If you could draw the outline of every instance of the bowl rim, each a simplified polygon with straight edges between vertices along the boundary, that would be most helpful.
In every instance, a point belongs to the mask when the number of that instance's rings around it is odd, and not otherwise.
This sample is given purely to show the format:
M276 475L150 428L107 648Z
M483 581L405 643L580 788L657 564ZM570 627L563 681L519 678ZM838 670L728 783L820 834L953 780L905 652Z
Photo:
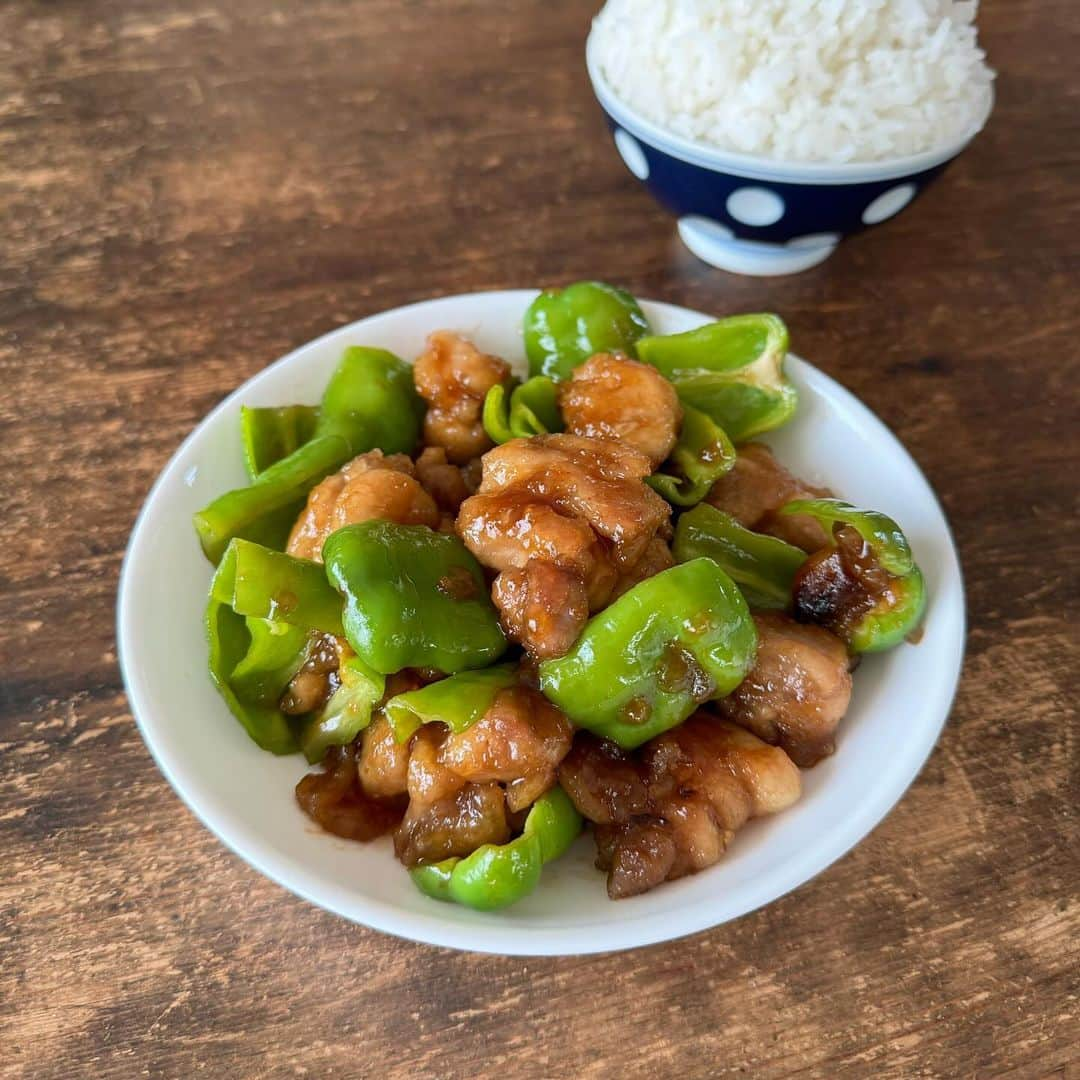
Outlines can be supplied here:
M806 185L838 185L870 183L912 176L943 164L958 156L986 125L995 105L995 86L991 81L989 98L980 117L958 137L946 145L916 154L874 161L837 163L785 161L765 156L726 151L707 143L675 134L643 116L619 97L602 71L598 57L597 30L595 20L586 42L586 66L596 98L609 116L636 137L670 156L696 166L751 179Z
M874 439L891 442L925 487L927 497L938 514L956 571L948 583L955 592L953 617L958 621L941 678L927 689L926 709L938 718L883 785L829 833L829 843L813 846L751 887L740 911L718 920L712 908L701 906L681 912L676 926L647 914L629 916L615 911L609 931L600 935L595 926L524 929L512 923L466 927L442 919L437 909L422 913L406 911L379 899L357 896L344 886L324 884L299 860L274 850L256 826L231 822L184 759L172 759L156 737L157 720L146 683L148 676L136 661L141 649L134 593L139 563L153 547L154 510L171 480L187 471L187 451L198 443L212 420L237 408L252 384L272 370L303 361L306 356L381 317L445 304L450 306L466 298L510 299L524 307L537 295L534 289L484 290L423 300L378 312L332 330L293 349L245 380L199 420L159 473L141 507L126 548L119 581L116 624L119 666L134 719L151 756L182 802L229 849L270 880L315 905L373 930L432 945L498 955L580 955L643 947L709 930L772 903L824 871L869 835L900 801L930 756L951 711L960 678L966 638L966 614L962 568L945 512L917 462L882 420L846 388L809 362L789 353L803 380L861 414ZM704 319L711 316L683 306L641 298L646 313L663 309Z

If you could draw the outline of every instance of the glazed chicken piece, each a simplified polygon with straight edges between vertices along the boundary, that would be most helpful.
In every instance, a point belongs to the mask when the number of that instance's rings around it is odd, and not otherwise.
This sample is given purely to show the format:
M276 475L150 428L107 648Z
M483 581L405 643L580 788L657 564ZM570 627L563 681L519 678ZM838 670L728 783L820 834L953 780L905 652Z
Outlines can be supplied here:
M667 458L675 444L682 421L682 409L673 386L655 368L619 355L599 352L580 365L559 388L559 403L568 432L575 435L620 440L649 458L654 469Z
M710 504L730 514L744 527L773 535L808 552L817 551L829 543L829 535L820 523L804 515L788 516L776 513L781 507L792 500L828 496L828 489L807 485L793 476L776 460L771 450L763 444L748 443L739 447L734 467L714 484L706 499Z
M443 448L449 461L455 464L463 464L480 455L492 445L484 429L481 417L484 398L490 388L508 379L510 368L501 358L482 353L468 340L450 331L438 331L429 335L424 353L415 361L413 372L416 389L429 406L424 421L424 436L426 444Z
M675 565L674 559L667 541L658 536L651 540L637 563L619 575L611 596L612 602L637 584Z
M441 724L427 724L411 740L407 774L408 808L393 838L398 859L407 866L440 861L453 856L466 856L485 843L502 844L510 838L510 826L507 818L505 794L497 782L471 783L439 760L439 752L449 733Z
M500 691L485 715L461 734L450 734L438 750L438 761L458 775L476 783L495 781L506 783L506 805L512 812L524 809L555 784L557 767L570 749L573 736L572 726L562 712L537 691L527 686L516 686Z
M522 643L534 659L563 655L575 641L589 614L607 604L621 572L636 572L660 529L667 529L671 508L642 481L652 471L649 458L618 441L563 434L512 440L484 455L480 491L463 503L456 524L463 541L482 564L501 572L492 589L506 635Z
M533 558L521 569L506 570L498 575L492 587L492 599L500 614L501 623L505 633L514 640L532 642L531 655L537 660L564 655L572 646L588 617L589 609L588 591L582 578L578 573L557 564Z
M415 467L417 477L424 488L432 497L442 513L456 515L462 502L472 493L466 474L463 469L449 462L444 447L429 446L424 448L416 460Z
M371 797L361 786L358 774L357 759L358 747L354 745L331 748L323 764L323 771L306 774L296 786L295 795L302 810L325 830L342 838L360 841L369 841L394 829L401 820L407 803L403 797L384 799Z
M380 450L372 450L353 459L340 470L314 487L309 494L306 506L293 526L286 550L293 556L321 562L322 545L330 534L345 526L375 519L384 519L403 524L438 526L439 513L435 503L416 478L412 461L404 454L384 456Z
M720 714L770 744L780 746L799 767L810 767L835 751L834 733L849 704L852 686L847 649L837 636L819 627L804 625L781 613L755 614L754 619L758 633L758 650L754 665L736 691L716 704Z
M553 507L567 517L580 519L611 544L616 566L631 567L642 555L651 538L670 516L669 504L642 482L652 471L650 458L621 442L556 433L512 440L484 455L483 474L479 495L511 490L531 496L533 501ZM468 499L461 509L464 515L469 505Z
M279 702L279 706L285 714L299 716L322 708L340 684L338 673L341 660L353 654L346 640L327 634L313 633L308 642L305 660L300 669L289 683Z
M698 713L681 725L653 739L633 757L608 742L580 733L559 771L560 783L582 814L595 823L599 867L608 871L608 893L614 899L640 894L661 883L705 869L720 859L735 832L750 818L778 812L796 801L802 789L798 769L784 752L731 723Z
M362 734L361 750L358 763L358 777L363 790L370 796L383 798L406 795L408 791L408 776L409 748L408 743L398 743L392 728L384 715L378 712L369 726Z

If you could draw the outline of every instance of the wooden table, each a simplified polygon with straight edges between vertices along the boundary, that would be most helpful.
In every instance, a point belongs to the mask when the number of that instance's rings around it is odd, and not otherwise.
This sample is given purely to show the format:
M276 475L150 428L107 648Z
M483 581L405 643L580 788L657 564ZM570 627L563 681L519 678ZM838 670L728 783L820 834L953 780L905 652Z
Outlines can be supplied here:
M612 150L583 72L582 46L593 5L565 0L348 0L272 5L249 0L11 0L0 9L0 445L4 543L0 549L0 1076L157 1076L588 1077L749 1075L1042 1077L1078 1068L1077 589L1077 300L1080 253L1080 23L1072 0L1001 0L984 5L982 37L1001 75L992 125L918 206L804 275L777 280L736 279L698 264ZM618 279L640 294L718 312L775 309L789 320L796 348L850 387L898 432L940 493L953 522L967 577L971 638L954 715L927 767L889 819L855 851L799 891L733 924L684 940L619 956L526 960L457 954L383 937L308 906L233 857L182 806L149 757L129 714L117 667L112 613L122 550L142 498L182 438L221 397L276 356L334 326L407 301L458 291L567 281L591 275Z

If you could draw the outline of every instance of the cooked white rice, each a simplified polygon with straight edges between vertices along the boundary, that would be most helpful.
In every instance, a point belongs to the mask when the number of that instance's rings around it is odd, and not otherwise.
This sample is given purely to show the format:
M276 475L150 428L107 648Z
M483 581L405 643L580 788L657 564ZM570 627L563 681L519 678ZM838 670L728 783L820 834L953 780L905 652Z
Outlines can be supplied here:
M974 23L978 1L932 0L609 0L594 25L594 46L601 69L618 97L663 129L724 149L786 161L873 161L927 151L949 144L976 125L987 107L993 76L977 43Z

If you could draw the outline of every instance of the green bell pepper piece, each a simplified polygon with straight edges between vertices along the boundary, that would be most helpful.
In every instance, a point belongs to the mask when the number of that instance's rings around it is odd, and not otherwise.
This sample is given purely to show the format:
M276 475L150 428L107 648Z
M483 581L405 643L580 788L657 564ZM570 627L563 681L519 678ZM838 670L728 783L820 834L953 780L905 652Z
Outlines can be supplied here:
M520 900L535 890L540 878L543 865L562 855L572 844L582 829L582 820L569 798L560 787L555 787L539 798L527 814L522 835L504 845L485 844L465 858L450 858L434 864L418 866L410 870L410 877L422 893L435 899L454 902L482 911L504 908Z
M807 557L805 552L777 538L754 532L741 525L730 515L708 504L702 503L679 517L671 551L679 564L705 556L718 564L739 587L752 609L789 609L792 599L792 587L795 574Z
M688 405L683 405L684 416L678 440L669 458L674 473L658 473L648 477L646 482L669 502L681 507L691 507L701 502L718 478L730 470L735 465L736 452L728 436L708 415Z
M316 484L347 461L351 455L349 443L338 434L314 438L288 456L265 469L252 484L223 494L194 516L194 523L205 554L215 564L220 560L230 540L238 537L276 548L283 547L291 527L303 507L307 493Z
M238 614L221 595L230 592L225 586L218 587L217 577L230 572L229 565L223 565L215 576L206 610L205 623L209 649L209 670L211 678L230 710L253 740L263 749L278 754L292 753L298 748L293 725L277 705L279 697L305 658L307 633L297 628L288 626L280 633L260 620Z
M338 435L346 439L354 456L379 447L386 453L412 453L419 439L423 414L423 403L415 389L411 366L386 350L357 346L346 349L324 392L314 436Z
M343 636L341 597L327 580L324 568L315 562L296 558L242 539L234 539L226 550L211 584L211 596L219 602L226 604L241 616L268 619L309 630Z
M330 747L349 745L362 730L370 724L373 710L385 693L385 677L371 670L359 657L353 656L343 661L339 669L340 685L321 711L309 717L304 723L299 736L300 746L310 764L321 761Z
M431 668L450 674L491 664L507 649L480 565L456 536L438 533L424 526L409 526L378 520L345 527L330 535L323 546L323 558L329 580L345 596L344 634L358 655L378 673L390 674L407 667Z
M483 409L483 423L488 436L497 444L501 445L511 439L562 431L564 427L557 400L557 384L546 376L536 376L510 389L504 384L496 384L486 393Z
M682 722L704 701L720 698L734 690L748 672L756 654L757 634L744 597L729 576L711 559L697 558L664 571L635 586L588 622L573 648L566 655L545 661L538 666L541 691L575 723L630 750Z
M273 464L288 456L311 439L314 433L319 411L315 406L292 405L281 407L254 408L241 406L241 429L245 466L252 481Z
M310 634L304 628L268 619L246 617L246 627L251 640L246 653L235 666L230 677L231 686L238 699L275 706L287 685L302 665Z
M797 391L784 374L783 365L789 344L787 328L777 316L769 314L738 315L677 335L643 337L637 344L637 358L656 367L673 383L682 401L710 415L737 445L790 420L797 407Z
M390 699L384 706L384 712L398 743L406 743L423 724L431 722L443 722L455 735L465 731L483 717L500 691L516 684L518 678L514 665L500 665L492 668L462 672L418 689L402 693Z
M597 352L623 352L633 357L635 343L651 330L637 302L629 292L600 282L584 280L560 290L544 290L526 310L524 322L525 347L531 375L546 375L558 380L567 378L575 368Z
M923 575L915 560L906 536L894 520L881 512L859 509L837 498L794 500L781 508L780 514L807 514L835 532L836 526L849 526L857 531L876 562L891 578L887 591L852 625L843 627L843 634L850 650L855 653L883 651L898 645L917 629L924 615L928 599ZM807 621L820 621L817 597L808 603L801 603L796 583L796 616L803 614Z

